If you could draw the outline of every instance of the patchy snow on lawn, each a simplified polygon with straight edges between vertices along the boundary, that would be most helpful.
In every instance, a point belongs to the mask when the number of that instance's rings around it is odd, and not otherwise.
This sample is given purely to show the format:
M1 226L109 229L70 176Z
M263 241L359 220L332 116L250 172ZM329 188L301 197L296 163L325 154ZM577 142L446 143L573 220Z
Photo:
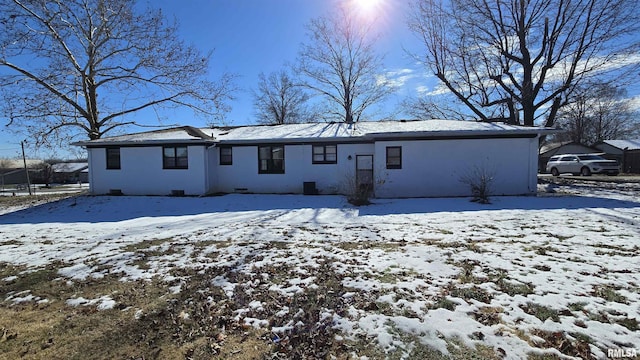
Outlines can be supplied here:
M7 296L4 300L13 303L11 304L30 303L46 303L50 300L41 298L42 297L32 295L30 290L25 290L20 292L6 294Z
M82 297L68 299L66 302L67 305L76 307L79 306L88 306L97 305L97 310L106 310L114 308L116 303L111 297L107 296L103 296L95 299L86 299Z
M309 324L299 321L304 315L290 303L277 306L253 297L263 291L290 299L312 290L321 296L335 296L343 308L320 308L317 318L341 332L340 339L353 340L367 338L385 351L411 352L418 342L448 355L452 344L487 346L506 358L525 358L530 353L577 357L586 352L597 358L606 357L608 349L640 347L640 204L638 187L621 185L617 187L545 185L539 197L496 197L492 204L482 205L463 199L376 199L372 205L354 208L340 196L256 195L231 195L201 198L81 196L0 215L0 262L37 268L56 262L64 264L57 273L71 282L117 274L124 281L159 278L170 284L173 292L179 292L189 279L175 269L201 271L223 268L225 272L210 279L210 284L220 288L228 298L247 297L246 303L235 311L238 323L271 331L280 339L288 333ZM97 299L70 298L67 305L96 305L101 309L114 308L116 302L107 295ZM3 294L6 301L18 302L39 299L36 294Z

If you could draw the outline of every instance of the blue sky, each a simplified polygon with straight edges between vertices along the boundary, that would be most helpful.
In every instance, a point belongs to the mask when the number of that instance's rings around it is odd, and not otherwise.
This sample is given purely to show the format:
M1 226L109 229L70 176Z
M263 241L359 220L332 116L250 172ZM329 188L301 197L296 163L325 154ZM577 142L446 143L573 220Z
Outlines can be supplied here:
M306 40L305 25L312 19L326 14L350 0L148 0L151 6L161 8L166 16L177 20L184 40L193 44L204 52L213 51L212 64L212 74L214 78L223 71L237 74L235 100L231 103L232 110L227 117L227 125L255 124L251 90L256 88L260 72L268 73L282 69L285 63L294 63L301 43ZM380 35L376 45L378 51L385 56L384 71L400 85L412 85L399 87L397 93L390 97L376 117L402 117L402 114L393 113L400 101L420 87L435 85L434 80L424 77L424 69L409 56L406 50L417 50L418 41L406 26L409 0L386 0L370 15L375 17L375 29ZM205 126L205 120L194 117L190 110L180 111L163 111L160 115L164 124L184 124L196 126ZM0 158L12 158L20 155L20 140L3 131L0 135ZM151 111L134 114L135 120L145 124L158 124L157 114ZM48 152L31 152L30 157L48 157ZM134 128L127 131L138 131Z
M228 121L234 125L254 123L251 89L256 89L259 72L269 73L282 69L285 63L294 63L301 43L306 40L305 26L311 19L327 14L342 4L353 0L198 0L180 2L172 0L161 0L153 3L165 11L167 16L175 16L180 23L184 38L191 42L204 51L213 50L212 66L214 74L218 71L227 71L238 75L237 82L238 88L232 111L228 115ZM409 0L392 0L380 5L371 15L375 17L374 30L381 35L376 44L377 50L385 57L384 70L397 81L417 80L415 76L423 71L408 54L406 50L418 46L417 39L408 29L406 23ZM383 112L386 116L408 92L403 88L397 95L389 98ZM413 88L421 85L416 83Z
M294 63L301 43L307 39L305 26L311 19L328 14L344 4L371 3L377 0L142 0L141 4L161 8L168 19L174 18L179 22L182 38L205 52L213 51L211 75L214 79L223 72L237 74L235 99L231 104L232 110L227 116L226 125L242 125L255 123L252 95L251 91L257 87L258 76L262 71L266 74L282 69L286 63ZM375 47L384 57L384 73L396 86L396 92L383 103L372 119L391 118L408 118L405 114L398 112L399 104L404 98L436 89L437 81L408 54L419 53L423 48L417 38L406 28L410 0L384 0L368 15L374 17L374 30L380 34ZM153 110L133 114L128 120L150 125L177 125L207 126L205 119L194 117L192 111L187 109L180 111ZM0 158L14 158L20 156L20 140L3 129L0 132ZM48 151L30 151L28 157L45 158L51 156ZM634 95L640 93L638 85L628 88L629 94ZM74 155L63 151L55 155L59 157L73 157ZM145 130L138 128L127 128L123 131L131 132ZM637 107L640 108L640 97L636 96Z

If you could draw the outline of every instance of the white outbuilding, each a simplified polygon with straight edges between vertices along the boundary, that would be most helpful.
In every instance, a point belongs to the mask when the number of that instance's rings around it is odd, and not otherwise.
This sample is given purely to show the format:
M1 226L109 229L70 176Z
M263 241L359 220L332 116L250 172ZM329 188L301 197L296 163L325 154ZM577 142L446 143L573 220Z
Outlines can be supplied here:
M88 152L91 193L98 194L156 195L201 195L238 192L256 193L348 194L355 188L368 188L377 198L468 196L472 193L463 179L483 174L492 177L493 195L531 195L536 194L539 136L555 131L550 129L513 126L504 124L443 120L421 121L387 121L348 123L318 123L204 128L200 129L187 126L155 131L131 134L75 143L86 148Z

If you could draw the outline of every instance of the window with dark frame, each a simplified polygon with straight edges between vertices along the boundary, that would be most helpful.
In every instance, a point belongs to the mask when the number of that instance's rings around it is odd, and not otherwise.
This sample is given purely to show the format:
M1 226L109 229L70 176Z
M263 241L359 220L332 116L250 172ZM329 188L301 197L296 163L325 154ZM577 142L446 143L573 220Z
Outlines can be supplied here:
M232 147L230 146L222 146L218 149L220 149L220 165L232 165Z
M188 152L186 146L164 146L163 149L163 169L188 169Z
M337 145L313 145L312 150L312 164L337 164Z
M402 148L399 146L394 146L392 147L386 147L386 169L402 169Z
M269 146L259 146L258 148L259 174L282 174L285 172L284 161L284 145L271 145Z
M120 152L120 148L115 147L117 148L106 148L106 168L109 169L121 169Z

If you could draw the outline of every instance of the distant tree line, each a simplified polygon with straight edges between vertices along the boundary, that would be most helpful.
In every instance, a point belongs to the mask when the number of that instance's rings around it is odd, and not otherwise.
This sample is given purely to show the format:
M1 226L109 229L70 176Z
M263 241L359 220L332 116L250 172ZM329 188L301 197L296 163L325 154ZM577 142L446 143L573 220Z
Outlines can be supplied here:
M606 140L632 138L640 137L640 114L633 107L624 90L607 83L599 83L579 90L568 105L563 107L558 116L557 126L566 132L557 136L557 140L564 141L570 141L590 146Z

